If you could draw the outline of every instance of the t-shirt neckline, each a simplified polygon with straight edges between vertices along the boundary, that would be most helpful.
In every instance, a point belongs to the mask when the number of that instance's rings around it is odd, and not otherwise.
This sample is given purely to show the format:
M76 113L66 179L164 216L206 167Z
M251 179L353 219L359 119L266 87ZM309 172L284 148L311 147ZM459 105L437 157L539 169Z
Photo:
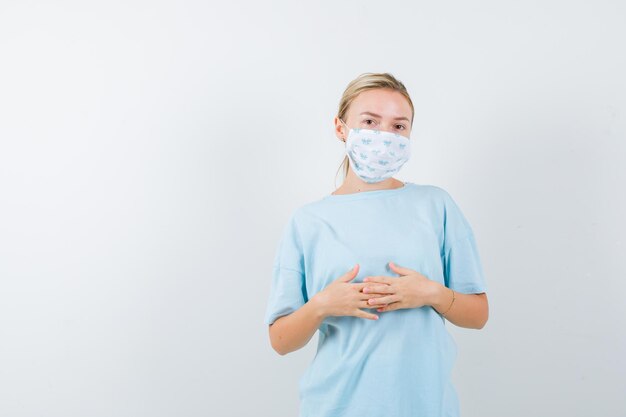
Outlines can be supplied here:
M343 201L359 199L368 198L382 197L394 195L401 193L407 190L407 189L414 184L408 181L404 181L404 185L401 187L390 189L386 189L366 191L359 192L347 194L339 194L337 195L329 194L324 197L325 200L334 201Z

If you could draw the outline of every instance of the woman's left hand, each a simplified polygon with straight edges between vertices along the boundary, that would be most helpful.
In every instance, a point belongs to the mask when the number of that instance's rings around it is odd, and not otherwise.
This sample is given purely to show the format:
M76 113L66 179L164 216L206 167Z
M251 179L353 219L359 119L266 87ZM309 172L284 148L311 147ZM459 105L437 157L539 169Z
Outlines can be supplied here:
M362 289L362 293L381 294L376 298L372 298L367 301L374 308L383 305L376 310L379 312L421 307L425 305L429 305L434 300L441 286L438 282L429 279L425 276L415 271L408 268L400 267L389 261L389 265L392 270L400 275L399 277L381 276L369 276L364 278L363 282L372 283Z

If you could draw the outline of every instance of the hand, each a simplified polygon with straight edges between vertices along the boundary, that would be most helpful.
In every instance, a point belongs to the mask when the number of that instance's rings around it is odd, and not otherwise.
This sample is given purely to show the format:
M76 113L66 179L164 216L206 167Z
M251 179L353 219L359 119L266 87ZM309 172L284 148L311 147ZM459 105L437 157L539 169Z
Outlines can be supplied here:
M368 302L371 307L377 308L378 312L421 307L425 305L431 305L431 300L435 299L440 284L415 271L408 268L399 267L391 262L389 264L392 270L400 275L399 277L379 276L370 276L364 278L363 283L367 284L363 289L363 293L368 294L375 294L379 297L369 299Z
M312 299L319 305L323 313L324 317L331 316L355 316L374 320L378 319L378 315L363 311L362 308L374 308L374 306L368 305L368 300L373 298L372 294L365 294L360 290L368 284L364 283L349 283L358 275L359 265L357 264L353 269L338 278L321 291L314 295Z

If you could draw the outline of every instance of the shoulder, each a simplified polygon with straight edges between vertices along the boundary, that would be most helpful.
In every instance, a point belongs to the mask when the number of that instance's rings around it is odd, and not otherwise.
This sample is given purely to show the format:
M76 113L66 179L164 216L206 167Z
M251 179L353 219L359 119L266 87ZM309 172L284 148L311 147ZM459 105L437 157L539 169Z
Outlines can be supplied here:
M431 207L433 216L438 218L444 229L449 231L455 229L461 230L459 233L463 233L471 229L470 225L461 208L454 197L445 188L435 185L429 184L421 186L422 192L428 195L428 205Z
M436 207L443 209L452 204L454 204L454 200L448 191L441 187L433 184L419 184L411 183L412 195L418 197L423 200L427 200Z
M295 227L301 230L306 229L311 223L315 223L315 219L323 217L323 213L327 210L326 206L321 198L320 200L313 201L299 205L291 213L289 222Z
M309 220L319 211L322 206L322 199L314 201L308 202L295 207L291 212L288 217L288 224L292 227L298 228L298 226L304 224Z
M297 206L293 212L293 216L298 219L304 219L308 217L316 217L316 215L322 212L328 211L332 207L335 205L329 203L326 197L321 197L314 200L309 201Z
M430 194L432 198L440 203L445 208L451 208L455 209L459 207L456 200L451 193L442 187L434 185L427 185Z
M440 186L439 186L432 184L422 184L424 185L419 185L419 187L423 188L424 192L426 192L431 196L434 198L437 198L441 200L450 199L451 199L450 193L446 190Z

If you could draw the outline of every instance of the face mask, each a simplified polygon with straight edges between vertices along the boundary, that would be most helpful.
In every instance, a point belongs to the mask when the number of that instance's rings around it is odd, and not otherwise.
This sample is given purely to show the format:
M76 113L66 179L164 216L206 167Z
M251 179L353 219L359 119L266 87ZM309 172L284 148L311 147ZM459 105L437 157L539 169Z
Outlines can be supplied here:
M355 174L365 182L374 183L382 181L395 175L410 157L410 143L409 138L396 133L377 130L354 128L349 130L348 138L346 140L346 151ZM339 119L343 124L347 127L346 123Z

